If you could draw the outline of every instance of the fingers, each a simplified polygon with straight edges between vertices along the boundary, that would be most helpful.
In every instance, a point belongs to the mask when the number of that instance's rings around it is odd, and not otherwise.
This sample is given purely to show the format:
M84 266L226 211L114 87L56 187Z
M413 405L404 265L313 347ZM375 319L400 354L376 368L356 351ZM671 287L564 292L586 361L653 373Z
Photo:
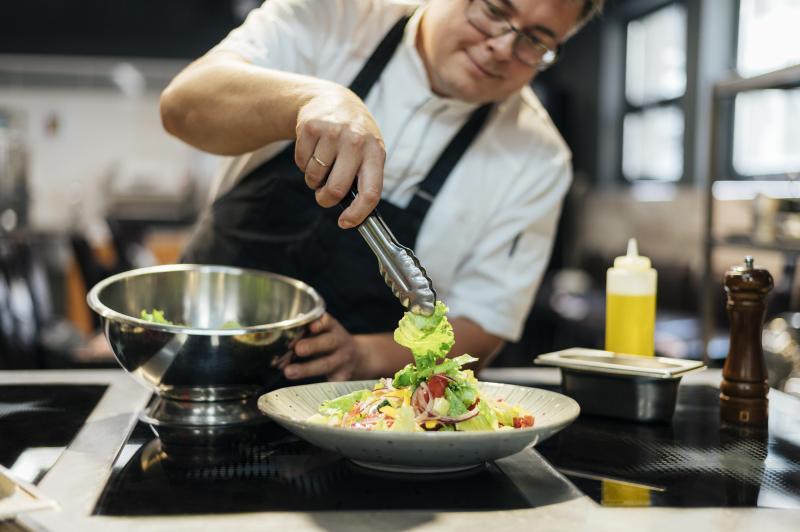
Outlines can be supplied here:
M337 349L341 343L341 336L327 332L310 338L302 339L295 347L295 353L300 357L308 357L320 354L329 353Z
M321 353L330 352L334 350L342 340L341 333L346 333L340 325L330 314L325 313L320 319L316 320L309 325L309 331L313 336L301 339L295 344L294 349L295 353L301 357L306 357Z
M347 228L354 227L361 223L377 206L381 196L385 158L385 151L382 144L376 142L367 147L364 151L364 158L358 173L358 193L351 205L346 208L340 216L338 223L341 228Z
M321 318L313 322L309 326L310 332L313 334L319 334L324 331L331 329L334 324L337 323L331 315L325 312Z
M288 365L284 370L286 377L293 380L320 375L327 375L338 380L346 380L352 374L352 367L353 350L348 347L348 342L351 338L349 334L333 317L326 313L323 317L311 323L309 327L310 331L314 336L304 338L298 341L294 349L296 354L300 357L305 358L317 355L318 358Z
M297 134L295 148L295 163L301 171L306 172L306 167L310 160L319 141L322 130L320 126L313 121L309 121L302 124L298 124Z
M364 142L363 137L354 135L343 135L348 138L340 139L338 152L333 166L324 185L316 190L316 200L319 205L326 208L332 207L338 204L348 195L356 174L362 162L363 155L362 150Z
M353 375L352 367L346 365L341 368L330 375L328 379L330 381L346 381L351 379Z
M359 225L379 202L382 189L383 171L386 155L382 139L373 124L352 126L347 124L323 119L312 119L298 124L295 152L295 163L304 172L306 184L316 191L316 200L320 206L327 208L337 205L347 196L354 183L358 182L358 195L351 205L346 208L338 220L341 228L349 228Z
M331 140L330 126L313 120L299 126L295 150L295 164L305 173L305 181L308 187L315 190L322 186L335 159L337 150L335 139Z
M312 154L305 167L305 182L312 190L317 190L326 185L326 179L329 179L329 174L338 162L340 155L337 154L337 146L330 138L323 136L316 145Z
M288 379L294 380L321 375L327 375L336 373L339 368L346 365L349 361L349 356L344 350L339 350L328 356L319 358L300 364L292 364L286 367L284 373Z

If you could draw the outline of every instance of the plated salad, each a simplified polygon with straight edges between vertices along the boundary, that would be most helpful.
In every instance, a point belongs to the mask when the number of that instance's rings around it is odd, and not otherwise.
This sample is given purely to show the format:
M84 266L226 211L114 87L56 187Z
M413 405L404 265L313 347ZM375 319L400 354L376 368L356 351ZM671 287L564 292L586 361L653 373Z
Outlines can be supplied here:
M447 307L441 302L437 302L434 314L428 317L406 312L394 333L394 340L411 350L414 360L390 378L380 379L373 389L363 389L323 402L319 408L319 413L310 417L308 421L331 426L367 430L384 430L410 432L427 431L489 431L530 427L535 423L532 414L499 398L491 398L482 393L472 370L461 368L479 359L466 354L453 358L446 358L455 341L452 327L446 317Z

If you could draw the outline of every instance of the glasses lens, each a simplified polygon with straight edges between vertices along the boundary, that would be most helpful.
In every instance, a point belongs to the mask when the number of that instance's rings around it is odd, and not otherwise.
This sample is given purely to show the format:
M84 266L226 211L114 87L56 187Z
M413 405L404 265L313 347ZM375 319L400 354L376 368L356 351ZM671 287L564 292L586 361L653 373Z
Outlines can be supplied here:
M519 60L531 66L538 66L545 67L550 65L555 61L557 53L553 50L548 49L542 44L525 37L518 36L515 45L515 51Z
M477 29L489 37L494 37L502 35L510 31L516 31L517 35L514 44L514 53L518 60L532 67L546 68L556 61L557 52L549 49L540 42L517 31L510 24L500 8L485 0L471 0L467 6L466 15L469 22Z

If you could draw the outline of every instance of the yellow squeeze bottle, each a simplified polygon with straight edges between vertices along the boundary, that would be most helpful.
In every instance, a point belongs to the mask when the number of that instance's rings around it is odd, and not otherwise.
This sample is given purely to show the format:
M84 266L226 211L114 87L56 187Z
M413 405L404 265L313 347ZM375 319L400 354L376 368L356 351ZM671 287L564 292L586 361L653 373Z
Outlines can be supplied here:
M654 356L654 332L655 326L657 273L651 266L650 258L639 256L636 239L632 238L628 241L627 254L616 258L613 266L607 270L606 296L606 326L605 349L616 353Z

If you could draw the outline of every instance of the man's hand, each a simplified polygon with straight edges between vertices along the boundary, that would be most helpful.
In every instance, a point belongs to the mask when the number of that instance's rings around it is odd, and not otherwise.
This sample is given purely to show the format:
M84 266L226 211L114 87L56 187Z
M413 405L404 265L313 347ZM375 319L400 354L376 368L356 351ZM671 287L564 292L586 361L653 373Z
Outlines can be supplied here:
M383 138L374 118L360 98L350 90L336 83L311 77L254 66L245 59L231 52L213 51L189 66L174 79L161 95L160 105L162 121L167 131L197 148L221 155L239 155L253 151L278 140L296 139L295 162L305 174L306 184L316 191L317 202L323 207L333 207L348 195L353 184L357 184L358 196L339 218L341 228L356 227L377 206L381 195L386 154Z
M329 380L340 381L371 376L366 367L367 363L367 355L361 347L356 337L352 335L336 320L326 312L320 320L310 323L311 336L299 340L294 348L295 353L301 360L291 364L284 369L285 376L290 379L298 379L321 375L327 376Z
M304 173L307 185L316 191L316 200L319 205L326 208L335 206L347 196L353 184L357 182L358 196L339 218L339 226L343 228L356 227L377 206L382 191L384 163L386 156L382 135L374 119L360 98L346 88L331 84L301 107L297 115L295 162Z

